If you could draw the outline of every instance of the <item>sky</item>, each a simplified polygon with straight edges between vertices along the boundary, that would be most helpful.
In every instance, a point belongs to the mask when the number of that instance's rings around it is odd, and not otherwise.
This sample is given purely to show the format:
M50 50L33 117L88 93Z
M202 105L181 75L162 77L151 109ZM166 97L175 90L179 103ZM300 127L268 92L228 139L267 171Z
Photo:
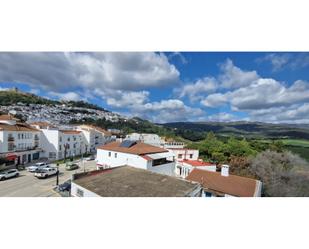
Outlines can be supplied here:
M45 97L52 99L65 100L83 100L94 103L107 109L130 117L137 116L158 123L186 121L198 122L207 121L256 121L276 123L309 123L309 53L251 52L77 52L0 52L0 91L13 87Z

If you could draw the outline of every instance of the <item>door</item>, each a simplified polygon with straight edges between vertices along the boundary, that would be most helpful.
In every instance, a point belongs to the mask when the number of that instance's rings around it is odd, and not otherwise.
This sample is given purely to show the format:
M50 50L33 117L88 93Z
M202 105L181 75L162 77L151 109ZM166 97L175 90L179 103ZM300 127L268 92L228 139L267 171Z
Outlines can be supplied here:
M10 178L14 176L15 175L15 171L11 171L13 170L9 171L8 170L7 177L8 178Z
M28 154L28 162L31 162L31 154Z

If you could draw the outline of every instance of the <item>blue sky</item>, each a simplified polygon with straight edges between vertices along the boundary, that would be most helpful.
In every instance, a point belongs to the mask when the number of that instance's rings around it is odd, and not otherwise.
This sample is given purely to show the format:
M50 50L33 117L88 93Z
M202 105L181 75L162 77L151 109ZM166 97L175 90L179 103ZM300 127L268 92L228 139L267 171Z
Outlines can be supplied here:
M179 121L233 121L237 120L270 122L277 123L309 123L309 53L277 53L233 52L160 52L126 53L122 52L114 53L17 53L0 53L0 91L15 86L25 91L31 92L48 98L70 100L86 100L104 107L109 110L121 113L128 116L137 116L161 123Z

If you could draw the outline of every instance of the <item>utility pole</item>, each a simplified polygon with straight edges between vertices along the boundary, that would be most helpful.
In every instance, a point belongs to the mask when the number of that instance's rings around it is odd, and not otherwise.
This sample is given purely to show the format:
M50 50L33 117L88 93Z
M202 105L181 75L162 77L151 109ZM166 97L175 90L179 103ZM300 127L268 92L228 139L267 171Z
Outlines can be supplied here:
M59 163L57 163L57 168L56 181L56 186L60 185L59 184Z

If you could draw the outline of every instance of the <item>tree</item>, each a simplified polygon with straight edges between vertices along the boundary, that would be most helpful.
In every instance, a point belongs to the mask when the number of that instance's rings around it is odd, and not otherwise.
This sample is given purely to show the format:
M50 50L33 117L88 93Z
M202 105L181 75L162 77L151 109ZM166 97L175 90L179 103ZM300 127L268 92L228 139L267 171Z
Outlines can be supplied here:
M263 183L263 191L265 196L309 196L309 167L308 163L297 155L293 154L290 151L278 152L268 150L257 155L252 161L250 167L250 171L258 177Z
M250 170L250 165L251 159L250 157L242 156L236 156L232 155L230 158L229 164L230 168L230 172L233 174L246 177L255 178L255 176Z

